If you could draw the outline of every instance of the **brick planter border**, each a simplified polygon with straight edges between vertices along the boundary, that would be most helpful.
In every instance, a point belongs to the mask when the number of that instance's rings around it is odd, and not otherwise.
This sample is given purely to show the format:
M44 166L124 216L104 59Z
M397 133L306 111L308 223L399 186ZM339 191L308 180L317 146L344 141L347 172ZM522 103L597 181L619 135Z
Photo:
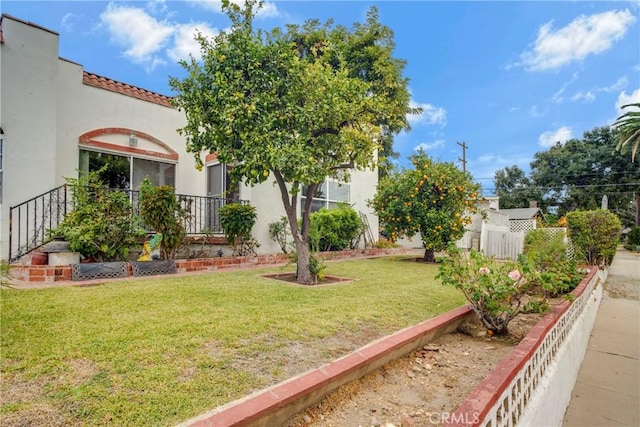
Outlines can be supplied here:
M284 254L262 254L255 256L185 259L175 260L177 273L201 272L235 268L244 268L286 264L290 258ZM30 283L52 283L72 280L72 266L24 265L13 264L9 268L9 275L12 280ZM404 254L409 253L410 249L400 248L379 249L373 248L366 249L330 252L326 252L319 254L323 259L332 260ZM133 276L130 264L128 268L129 273L128 278Z
M373 342L345 356L323 366L287 380L246 397L232 402L179 424L180 427L237 426L267 427L281 425L297 413L318 402L324 397L345 384L360 378L394 360L404 356L445 334L453 332L469 316L474 314L469 307L463 306Z

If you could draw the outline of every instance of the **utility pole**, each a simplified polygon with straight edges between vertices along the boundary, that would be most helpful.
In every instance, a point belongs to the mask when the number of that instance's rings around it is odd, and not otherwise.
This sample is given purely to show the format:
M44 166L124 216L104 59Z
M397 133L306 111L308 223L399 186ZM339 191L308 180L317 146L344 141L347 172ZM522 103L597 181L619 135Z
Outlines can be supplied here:
M461 143L462 142L458 142L456 143L462 147L462 158L457 159L460 161L461 161L463 170L463 172L466 172L466 162L467 164L466 157L466 150L468 147L464 141Z

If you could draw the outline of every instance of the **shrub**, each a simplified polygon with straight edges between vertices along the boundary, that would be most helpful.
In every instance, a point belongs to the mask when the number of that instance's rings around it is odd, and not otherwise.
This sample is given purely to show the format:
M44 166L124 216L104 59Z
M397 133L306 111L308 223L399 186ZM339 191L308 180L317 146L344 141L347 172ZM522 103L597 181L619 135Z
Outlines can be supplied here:
M564 241L564 236L560 233L550 234L544 229L535 229L528 232L525 237L523 256L526 263L530 263L538 274L530 279L541 286L544 297L554 297L570 291L575 288L582 278L582 274L578 271L576 263L566 255L567 245Z
M282 216L279 221L275 222L269 224L269 234L272 240L278 243L283 253L286 254L288 253L291 242L288 242L289 231L288 230L288 220L286 216Z
M311 215L310 220L309 240L310 240L311 249L315 251L336 251L346 249L352 247L355 239L359 236L361 229L361 221L356 211L348 205L340 205L335 209L328 210L323 208Z
M251 230L256 222L257 214L254 207L246 204L236 203L231 203L224 206L219 210L220 216L220 221L227 241L233 248L234 254L239 255L247 255L255 252L255 247L259 245L256 240L251 236Z
M160 250L164 259L171 259L182 243L185 236L185 232L183 224L185 213L181 207L175 195L174 187L164 186L155 187L146 177L142 183L140 190L140 213L144 223L158 233L162 234L162 239L160 245Z
M99 178L100 170L76 178L65 178L72 190L72 198L73 210L67 214L64 220L57 229L49 230L49 234L63 236L70 244L71 250L79 252L84 256L100 262L126 259L131 246L137 244L137 240L145 235L144 230L140 227L138 218L132 214L132 210L128 194L122 191L109 189Z
M578 258L583 260L589 265L608 266L614 258L621 231L621 223L617 216L609 211L605 210L595 210L593 211L576 211L567 214L567 218L569 235L573 244L575 253Z
M324 277L324 271L326 268L325 260L311 253L309 263L309 269L313 277L316 285L318 280L322 280Z
M533 263L536 269L540 271L544 271L550 266L557 262L566 258L567 245L564 241L564 236L560 233L551 234L544 229L535 229L529 231L525 236L523 254L529 262Z
M509 322L525 309L526 295L532 284L529 278L531 271L530 265L514 261L503 263L498 263L479 252L472 250L468 258L452 244L448 250L448 256L443 259L439 267L439 277L445 285L453 286L461 291L484 326L495 334L507 334Z
M640 246L640 227L636 226L631 229L627 235L627 243L633 247L636 248L634 247Z
M374 243L374 247L378 249L396 248L401 246L398 244L385 239L380 239Z
M550 266L544 271L539 273L535 279L535 282L540 284L544 297L556 297L562 294L566 294L575 288L580 282L584 274L578 270L576 262L568 257Z

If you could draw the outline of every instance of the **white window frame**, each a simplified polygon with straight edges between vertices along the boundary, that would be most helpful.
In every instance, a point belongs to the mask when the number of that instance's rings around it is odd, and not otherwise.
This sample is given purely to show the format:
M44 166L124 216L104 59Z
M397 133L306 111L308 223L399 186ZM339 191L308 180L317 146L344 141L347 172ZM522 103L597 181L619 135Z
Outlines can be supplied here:
M119 156L128 159L129 165L128 187L127 190L140 190L133 188L134 167L134 159L149 161L161 164L170 165L174 166L174 183L173 187L177 188L177 162L167 161L163 158L162 160L152 157L135 156L130 153L121 152L109 150L100 150L83 147L81 147L79 151L83 151L109 155ZM79 165L79 171L83 173L82 165ZM78 152L79 158L79 164L80 162L80 152Z
M313 200L315 202L312 206L311 212L315 212L321 208L332 209L340 203L351 204L351 183L332 179L327 179L320 185L323 185L325 189L325 197L314 197ZM335 192L339 194L345 191L336 191L336 187L347 188L347 196L345 201L334 197ZM307 196L301 195L300 200L301 206L301 210L303 209ZM334 186L334 191L330 190L332 186ZM323 205L318 207L318 202Z

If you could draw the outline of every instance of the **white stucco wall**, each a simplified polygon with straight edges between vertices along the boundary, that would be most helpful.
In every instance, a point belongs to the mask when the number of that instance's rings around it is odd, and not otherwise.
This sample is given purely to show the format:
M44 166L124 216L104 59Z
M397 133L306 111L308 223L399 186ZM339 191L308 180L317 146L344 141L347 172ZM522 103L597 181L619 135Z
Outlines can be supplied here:
M252 232L254 236L261 244L257 251L261 253L277 253L281 251L280 246L269 237L269 224L278 221L281 217L286 216L279 187L271 175L267 182L255 187L243 186L240 190L240 199L250 200L251 205L256 206L257 220ZM378 218L367 205L367 200L372 199L376 190L377 174L377 170L353 171L351 179L351 204L356 211L367 215L369 223L374 239L378 238ZM299 204L298 213L300 217L301 208Z
M165 144L179 156L177 161L164 160L137 153L136 157L176 164L176 193L206 196L207 175L205 167L202 172L195 170L193 154L186 152L185 140L176 131L185 124L184 114L173 108L83 83L83 66L58 57L58 34L37 26L5 15L2 22L3 41L0 52L0 121L6 141L3 199L0 211L0 259L8 259L9 208L63 184L65 177L76 177L79 164L79 150L84 144L78 139L85 133L106 128L129 129L149 135ZM258 209L258 220L253 234L261 242L260 253L280 252L279 246L269 238L268 224L279 219L284 213L280 192L271 180L257 187L241 187L240 198L248 201ZM375 194L378 170L354 171L351 182L351 202L355 210L367 214L374 239L378 238L378 220L366 203ZM127 134L108 134L94 137L97 142L117 145L123 148L98 150L124 154L130 149ZM156 143L139 138L137 148L166 154L170 151Z
M0 114L0 122L6 138L3 178L3 199L0 211L0 259L5 259L8 247L9 207L49 190L56 181L56 139L57 117L55 103L58 96L57 78L58 74L58 34L37 27L28 26L6 17L2 22L3 42L0 46L0 72L2 91Z
M75 170L78 166L78 139L81 134L97 129L114 127L131 129L149 134L166 144L179 154L176 166L176 192L183 194L205 195L206 174L196 171L192 154L187 154L185 139L176 131L186 123L184 115L176 109L153 103L140 100L126 95L87 85L82 83L82 66L65 61L60 61L60 86L66 96L59 98L58 106L59 176L77 176ZM129 142L127 135L106 135L95 138L100 141L120 145L127 150ZM138 138L138 148L165 153L165 149L157 144ZM173 162L135 153L136 157L171 163Z

